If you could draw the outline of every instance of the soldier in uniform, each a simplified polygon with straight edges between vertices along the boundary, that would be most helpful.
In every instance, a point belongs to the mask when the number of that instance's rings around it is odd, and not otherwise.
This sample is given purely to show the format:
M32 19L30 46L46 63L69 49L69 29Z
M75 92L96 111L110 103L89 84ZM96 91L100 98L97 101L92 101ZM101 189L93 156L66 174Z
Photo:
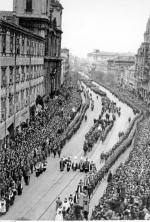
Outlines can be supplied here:
M88 220L89 208L89 198L87 194L85 194L83 202L83 209L84 217L87 221Z
M0 216L6 214L6 199L5 201L4 197L3 195L0 199Z
M47 168L47 160L44 160L43 165L43 171L45 172Z
M82 156L79 164L80 173L81 172L85 171L84 170L84 164Z
M82 191L83 192L84 185L82 179L81 179L77 187L77 192L79 195Z
M63 171L65 166L65 162L64 162L63 158L61 158L60 163L60 171Z
M36 177L38 177L40 174L40 163L38 161L35 166Z
M84 163L84 169L85 173L88 173L90 169L90 165L87 157L86 160Z
M73 171L76 171L78 168L77 157L74 157L74 162L73 160L72 167Z
M93 161L91 161L90 166L90 171L92 171L94 166L95 165Z
M71 168L71 162L70 157L68 157L67 166L67 172L69 172Z

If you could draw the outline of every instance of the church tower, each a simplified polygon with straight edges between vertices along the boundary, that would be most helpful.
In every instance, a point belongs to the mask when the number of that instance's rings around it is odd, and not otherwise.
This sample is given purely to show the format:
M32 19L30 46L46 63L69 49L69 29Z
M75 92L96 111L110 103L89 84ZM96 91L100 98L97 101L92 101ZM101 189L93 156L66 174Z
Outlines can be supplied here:
M44 60L45 76L45 90L46 94L54 95L58 91L60 86L61 70L61 36L62 32L61 28L62 12L63 8L58 0L13 0L13 12L14 16L16 16L19 21L19 25L23 27L28 29L36 34L40 35L45 38L45 56Z

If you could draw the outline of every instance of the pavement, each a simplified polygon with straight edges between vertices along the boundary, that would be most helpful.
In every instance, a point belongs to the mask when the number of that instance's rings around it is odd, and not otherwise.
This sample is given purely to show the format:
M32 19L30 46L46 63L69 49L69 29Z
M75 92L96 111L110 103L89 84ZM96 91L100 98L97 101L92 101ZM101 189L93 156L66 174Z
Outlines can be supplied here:
M55 203L58 196L63 200L66 197L74 193L80 180L84 178L85 173L75 172L59 172L59 157L54 158L49 156L48 161L47 171L37 178L33 174L31 177L30 186L24 186L23 193L21 197L17 196L13 206L9 210L9 212L4 216L0 218L3 220L18 220L22 219L25 220L54 220L55 218L56 210L55 212L56 203ZM125 131L129 125L128 120L129 117L133 118L134 114L130 108L118 101L119 100L112 95L109 95L108 91L106 90L110 98L111 98L121 106L121 115L116 121L114 126L103 144L100 140L95 145L90 153L88 153L88 157L96 163L98 170L104 164L100 164L100 154L105 151L108 151L118 140L118 133L121 131ZM87 117L87 121L83 120L80 128L74 136L67 142L62 151L61 156L68 156L72 157L77 156L79 160L82 155L83 157L83 146L85 135L93 125L93 120L99 116L101 111L101 99L99 95L97 100L95 93L92 92L92 96L94 100L94 109L93 113L89 107L86 113ZM105 182L101 187L101 193L103 193L105 189ZM96 200L93 199L92 206L96 204ZM103 89L102 87L99 88Z

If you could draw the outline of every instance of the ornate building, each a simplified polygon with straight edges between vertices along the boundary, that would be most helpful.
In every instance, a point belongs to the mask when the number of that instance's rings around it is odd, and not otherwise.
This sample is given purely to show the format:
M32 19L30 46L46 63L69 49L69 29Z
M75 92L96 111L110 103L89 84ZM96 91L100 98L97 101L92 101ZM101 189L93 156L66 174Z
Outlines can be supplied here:
M44 38L33 33L13 23L0 19L0 141L4 138L9 135L9 128L15 128L20 127L23 122L28 122L30 115L30 110L35 104L36 97L39 95L42 96L45 94L44 79L44 62L45 42Z
M64 48L64 49L61 50L62 65L61 68L61 83L62 85L64 81L65 82L69 76L69 49Z
M63 8L61 4L60 4L58 0L13 0L13 15L18 18L18 22L20 26L24 27L45 38L46 41L45 46L44 68L45 70L45 88L46 94L50 94L52 95L59 90L60 85L61 73L61 36L62 32L61 28L62 12Z
M150 104L150 18L149 18L147 23L146 30L144 34L144 42L143 42L138 50L136 57L136 68L135 72L136 72L137 85L138 95L149 104Z
M58 0L13 0L13 12L4 11L0 11L0 87L0 141L7 137L10 133L9 128L11 128L13 132L16 128L20 127L23 122L28 122L32 113L31 109L35 104L36 98L39 94L40 96L49 95L54 95L59 90L61 78L61 36L62 32L61 28L62 6Z

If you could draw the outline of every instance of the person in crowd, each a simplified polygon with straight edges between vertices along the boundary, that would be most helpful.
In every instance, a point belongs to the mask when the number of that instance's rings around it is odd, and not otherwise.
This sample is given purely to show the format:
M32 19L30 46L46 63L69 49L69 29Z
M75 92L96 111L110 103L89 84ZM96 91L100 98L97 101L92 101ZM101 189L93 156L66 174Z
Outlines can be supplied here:
M68 157L67 164L66 163L67 167L67 172L69 172L71 168L71 166L72 166L70 157Z
M60 171L64 171L65 163L63 159L64 158L61 158L60 163Z
M62 202L60 198L59 196L56 201L56 212L58 208L62 206Z

